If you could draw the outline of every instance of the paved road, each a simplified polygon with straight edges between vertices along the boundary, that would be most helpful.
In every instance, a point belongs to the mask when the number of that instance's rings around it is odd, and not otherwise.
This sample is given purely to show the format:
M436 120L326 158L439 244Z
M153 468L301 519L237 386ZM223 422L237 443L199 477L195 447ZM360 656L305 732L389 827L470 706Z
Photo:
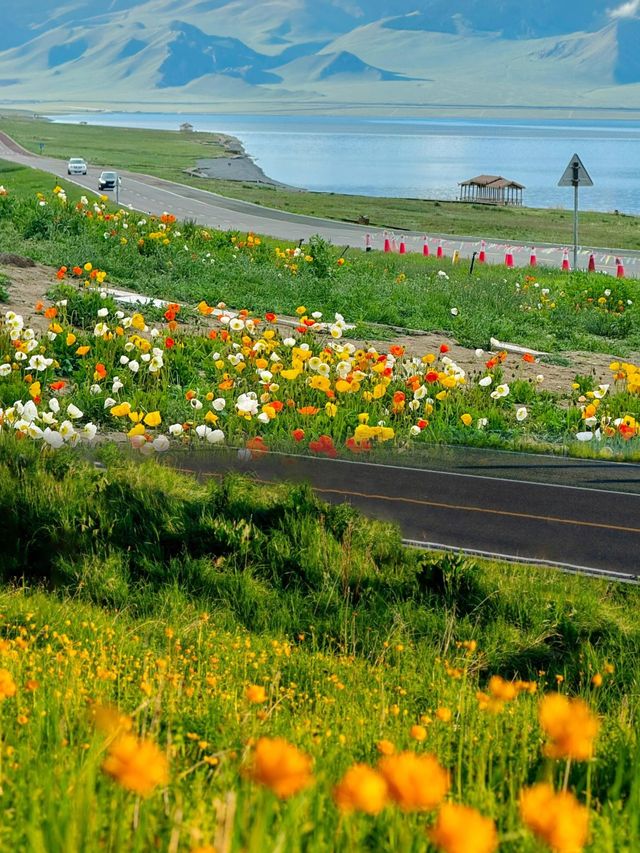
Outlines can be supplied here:
M332 502L349 501L368 515L398 524L407 543L517 559L523 562L539 562L614 579L637 581L640 576L640 466L600 463L484 451L469 456L468 449L450 450L440 456L434 452L434 467L416 468L281 454L264 454L248 461L239 460L237 453L201 451L170 457L171 464L204 477L218 476L228 470L239 470L263 481L309 482L321 497Z
M119 197L120 204L145 213L159 214L170 211L180 219L189 219L210 227L255 232L295 242L319 233L335 245L364 248L367 233L371 235L372 249L383 250L386 235L398 249L403 239L408 252L423 252L424 234L415 232L401 233L386 232L382 229L294 214L220 196L216 194L150 176L120 170L123 181ZM67 176L66 162L28 152L6 134L0 132L0 158L43 170L75 183L93 193L97 193L97 182L101 169L90 166L87 176ZM457 250L465 260L481 249L480 241L473 237L454 238L432 233L427 238L430 253L436 254L440 241L447 259ZM531 246L509 245L488 240L486 246L487 263L503 265L507 249L512 248L515 266L529 265ZM538 264L560 268L562 261L562 247L546 246L537 247ZM600 249L595 252L596 268L615 276L617 251L613 249ZM625 250L622 257L626 274L640 279L640 252ZM591 247L580 249L578 266L586 270Z

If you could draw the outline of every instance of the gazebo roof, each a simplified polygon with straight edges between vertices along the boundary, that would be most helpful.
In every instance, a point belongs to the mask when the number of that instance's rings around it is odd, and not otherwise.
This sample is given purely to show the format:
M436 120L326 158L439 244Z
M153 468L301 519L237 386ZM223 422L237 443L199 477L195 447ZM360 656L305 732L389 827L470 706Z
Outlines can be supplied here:
M480 175L458 184L461 186L475 186L496 188L497 189L504 188L525 189L525 186L517 182L506 179L502 176L488 175Z

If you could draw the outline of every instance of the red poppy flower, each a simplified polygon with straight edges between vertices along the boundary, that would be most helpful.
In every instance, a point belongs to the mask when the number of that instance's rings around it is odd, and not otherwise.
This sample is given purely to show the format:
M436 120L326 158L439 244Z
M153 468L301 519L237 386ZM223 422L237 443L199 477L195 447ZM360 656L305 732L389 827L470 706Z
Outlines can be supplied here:
M337 451L330 436L326 435L321 435L318 439L309 443L309 449L313 452L327 456L334 459L337 455Z
M441 353L443 354L448 352L450 348L449 347L447 344L441 344L440 349L439 347Z
M303 440L305 436L305 433L303 429L299 428L298 428L294 430L293 429L292 435L295 441L299 442Z
M269 322L275 322L276 320L276 314L272 312L269 312L265 314L265 319Z
M425 376L425 380L430 383L434 383L438 381L439 376L437 371L432 370L427 372Z
M175 346L175 342L173 338L169 337L165 339L165 348L170 349L171 349Z

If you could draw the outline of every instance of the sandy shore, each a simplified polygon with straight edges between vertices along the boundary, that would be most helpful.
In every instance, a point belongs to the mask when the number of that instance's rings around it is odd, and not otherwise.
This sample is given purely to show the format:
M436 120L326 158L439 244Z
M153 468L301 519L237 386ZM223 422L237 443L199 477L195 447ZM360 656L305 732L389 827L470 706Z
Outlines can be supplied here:
M241 142L237 138L226 135L220 134L219 139L225 150L227 156L197 160L196 168L185 170L190 176L197 177L236 181L289 189L298 189L268 177L258 165L246 153Z

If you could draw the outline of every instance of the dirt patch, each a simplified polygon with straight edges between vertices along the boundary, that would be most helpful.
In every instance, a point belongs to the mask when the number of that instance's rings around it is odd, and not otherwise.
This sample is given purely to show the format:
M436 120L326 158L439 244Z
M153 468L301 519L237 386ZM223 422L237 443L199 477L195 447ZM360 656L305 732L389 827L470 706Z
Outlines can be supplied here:
M10 253L0 253L0 265L22 268L32 268L36 266L35 262L30 258Z
M535 381L539 374L545 378L539 386L544 390L567 393L576 375L593 375L595 384L611 382L610 362L617 356L598 353L580 352L562 352L561 357L566 365L550 364L543 358L537 359L535 363L526 363L518 354L509 354L502 366L505 380L509 382L516 378ZM0 303L1 313L11 310L22 315L28 325L41 332L47 329L48 321L34 310L37 301L45 301L47 292L56 282L55 270L39 264L28 267L17 266L3 261L0 255L0 271L8 277L9 302ZM391 345L404 346L406 355L420 357L429 352L437 353L441 345L446 344L449 348L448 355L469 374L473 375L485 369L485 363L491 356L490 351L476 355L475 350L461 346L445 334L421 333L408 335L399 335L392 340L348 340L359 347L375 346L378 351L385 352ZM291 325L297 325L295 318L282 318L291 322L282 326L281 331L285 336L291 333ZM640 354L634 354L622 360L638 363Z
M45 331L49 322L35 310L36 302L46 300L46 293L56 281L55 274L51 268L31 262L32 266L24 267L5 263L0 255L0 271L9 278L5 286L9 294L8 302L0 303L0 310L3 314L7 311L11 310L23 316L26 324L38 331Z

